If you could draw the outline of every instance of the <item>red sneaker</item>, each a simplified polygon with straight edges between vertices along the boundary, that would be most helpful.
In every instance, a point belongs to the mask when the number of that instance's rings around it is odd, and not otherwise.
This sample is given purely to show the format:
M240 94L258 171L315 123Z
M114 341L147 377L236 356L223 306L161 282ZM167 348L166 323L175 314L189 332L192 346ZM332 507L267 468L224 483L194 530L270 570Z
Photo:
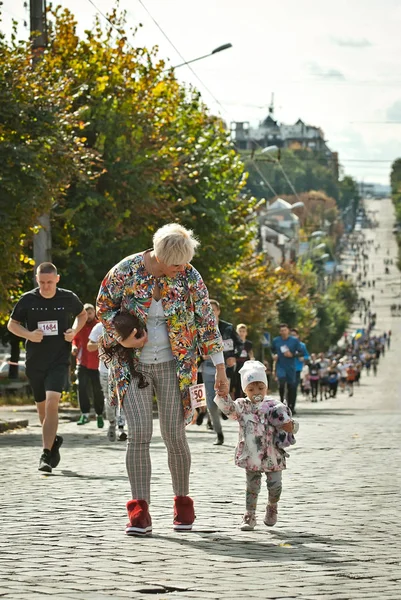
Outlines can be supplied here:
M174 499L174 517L173 526L174 530L179 531L186 531L191 530L194 521L196 517L194 511L193 500L188 496L175 496Z
M129 519L125 531L126 535L138 536L151 535L152 531L152 523L147 502L144 500L129 500L126 505Z

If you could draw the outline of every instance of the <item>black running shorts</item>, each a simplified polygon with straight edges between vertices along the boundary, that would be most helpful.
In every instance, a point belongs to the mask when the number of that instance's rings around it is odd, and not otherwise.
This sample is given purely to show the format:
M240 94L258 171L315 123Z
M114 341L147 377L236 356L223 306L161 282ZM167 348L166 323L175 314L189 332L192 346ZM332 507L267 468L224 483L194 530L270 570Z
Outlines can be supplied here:
M61 365L56 365L47 371L31 370L27 367L27 376L33 392L35 402L38 403L42 402L46 400L46 392L51 391L60 393L66 390L68 382L69 366L68 364L59 364Z

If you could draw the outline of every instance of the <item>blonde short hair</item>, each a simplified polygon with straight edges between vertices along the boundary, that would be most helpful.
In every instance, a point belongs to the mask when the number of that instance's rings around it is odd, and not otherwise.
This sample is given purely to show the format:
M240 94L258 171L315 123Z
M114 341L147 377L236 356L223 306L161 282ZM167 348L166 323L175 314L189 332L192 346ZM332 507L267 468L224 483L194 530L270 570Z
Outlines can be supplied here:
M199 243L194 236L193 232L176 223L171 223L162 227L156 231L153 237L153 246L156 257L168 266L185 264L191 261L194 255L196 249Z
M236 332L238 333L240 329L245 328L247 330L248 330L247 325L246 325L242 323L238 324L236 328Z

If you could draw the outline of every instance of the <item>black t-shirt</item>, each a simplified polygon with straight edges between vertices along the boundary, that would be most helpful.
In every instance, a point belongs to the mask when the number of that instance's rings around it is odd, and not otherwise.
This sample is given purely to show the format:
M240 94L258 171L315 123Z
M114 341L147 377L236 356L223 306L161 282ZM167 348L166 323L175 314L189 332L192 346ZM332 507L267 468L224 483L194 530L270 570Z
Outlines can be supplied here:
M242 366L244 362L250 360L250 353L252 350L253 345L251 341L247 340L243 343L243 347L240 354L237 358L237 360L238 370Z
M68 364L70 360L71 348L71 343L65 341L63 332L72 327L75 317L81 313L84 309L83 305L79 299L73 292L60 288L56 288L56 294L51 298L45 298L39 294L39 287L22 295L12 311L11 318L18 322L30 331L42 329L44 333L42 342L37 343L26 340L26 357L27 367L44 370L56 364Z
M309 363L309 376L315 377L319 376L319 371L320 373L321 366L319 362L315 363Z

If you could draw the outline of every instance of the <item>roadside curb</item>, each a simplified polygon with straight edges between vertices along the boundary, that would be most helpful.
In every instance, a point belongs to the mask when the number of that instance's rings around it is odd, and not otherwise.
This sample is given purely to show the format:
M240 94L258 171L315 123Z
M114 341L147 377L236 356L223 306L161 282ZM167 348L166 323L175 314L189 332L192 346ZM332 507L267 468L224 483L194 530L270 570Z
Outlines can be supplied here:
M18 420L4 421L0 421L0 433L3 433L14 429L23 428L27 427L29 424L29 420L27 419L20 419Z

